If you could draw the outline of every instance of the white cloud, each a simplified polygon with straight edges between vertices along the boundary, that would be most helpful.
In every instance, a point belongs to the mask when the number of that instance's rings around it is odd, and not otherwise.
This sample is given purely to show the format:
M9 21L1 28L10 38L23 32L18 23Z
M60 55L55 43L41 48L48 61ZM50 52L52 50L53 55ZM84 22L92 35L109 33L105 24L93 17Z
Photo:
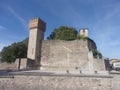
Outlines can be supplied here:
M1 25L0 26L0 30L5 30L7 28Z
M116 46L119 47L120 45L120 41L118 40L114 40L114 42L110 42L109 45L113 47L115 46L116 48Z
M99 12L96 13L96 17L97 15L96 20L97 20L95 24L93 26L94 36L93 36L96 42L97 42L98 48L103 54L103 55L108 57L111 58L115 57L116 58L120 58L120 54L119 56L120 51L118 50L120 50L119 45L120 47L120 41L119 36L120 32L119 30L120 28L118 24L120 19L119 17L120 13L119 7L115 5L107 6L107 5L103 8L101 8L105 10L104 11L99 13Z
M13 8L8 5L6 7L9 11L10 12L16 17L23 26L27 29L27 23L24 18L21 17Z

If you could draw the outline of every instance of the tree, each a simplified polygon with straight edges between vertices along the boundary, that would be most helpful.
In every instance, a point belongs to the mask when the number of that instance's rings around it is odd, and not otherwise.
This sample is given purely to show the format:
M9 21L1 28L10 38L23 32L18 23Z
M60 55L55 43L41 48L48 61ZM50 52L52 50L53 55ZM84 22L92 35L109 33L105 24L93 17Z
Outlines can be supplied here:
M19 57L19 61L21 61L21 58L23 58L27 57L27 44L23 42L17 42L19 43L14 43L11 45L3 48L0 54L0 55L2 62L6 62L11 63L15 61L17 57L18 59Z
M10 63L15 61L15 57L13 53L13 50L11 46L7 46L9 47L4 47L1 53L0 54L2 62L6 62Z
M91 38L88 37L85 37L82 35L77 35L77 39L87 40Z
M61 26L55 29L54 30L47 38L49 40L73 40L77 38L77 35L78 33L76 29L71 27L63 26Z
M14 50L13 54L14 52L15 57L19 59L19 62L18 69L20 69L21 59L22 58L27 57L27 46L22 42L20 42L15 45L13 45Z
M101 57L102 59L102 54L97 50L92 50L93 54L93 56L96 58L98 55L100 59Z

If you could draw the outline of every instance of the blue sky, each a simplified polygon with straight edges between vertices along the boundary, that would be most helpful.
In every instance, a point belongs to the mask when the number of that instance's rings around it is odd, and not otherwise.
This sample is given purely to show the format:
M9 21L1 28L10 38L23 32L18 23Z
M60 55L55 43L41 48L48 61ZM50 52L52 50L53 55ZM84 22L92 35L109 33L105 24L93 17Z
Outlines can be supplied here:
M11 43L20 41L28 37L29 33L28 24L30 19L35 17L39 17L47 23L47 26L45 36L46 38L53 30L53 29L63 25L75 27L78 31L81 28L89 28L89 37L93 39L96 43L99 51L102 52L103 56L111 58L120 58L120 9L120 0L0 0L0 50L5 46L10 45Z

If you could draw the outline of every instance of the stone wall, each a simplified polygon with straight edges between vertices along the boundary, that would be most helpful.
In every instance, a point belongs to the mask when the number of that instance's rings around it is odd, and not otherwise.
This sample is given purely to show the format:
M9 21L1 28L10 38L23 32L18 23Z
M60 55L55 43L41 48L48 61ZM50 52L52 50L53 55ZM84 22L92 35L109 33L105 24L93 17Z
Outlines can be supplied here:
M17 60L13 63L0 63L0 70L18 70L18 66L20 70L21 69L26 69L27 59L28 58L21 58L21 61L19 63L19 59L15 59ZM19 66L20 63L20 68Z
M41 69L46 70L66 70L71 69L69 70L73 69L73 71L76 67L80 69L81 70L105 70L104 60L98 60L93 58L92 49L97 49L95 44L94 41L90 40L75 40L71 41L57 40L44 40L43 42L42 40L41 56L41 67L42 65Z
M0 63L0 70L12 70L17 69L17 65L14 63L9 64L11 63Z
M98 70L103 71L105 70L105 66L104 59L93 59L93 64L94 70L100 71Z
M18 60L20 59L16 59L15 63L17 67L15 68L20 69L26 69L27 65L27 58L21 58L21 61ZM20 65L20 66L19 67L19 65Z
M114 87L114 84L112 88L112 78L102 77L75 77L69 76L71 77L63 76L16 76L13 78L0 78L0 90L117 90L119 89L113 88L115 89L111 89Z
M73 68L78 67L82 69L87 70L89 69L88 64L88 54L89 50L87 45L87 41L81 40L66 41L62 40L49 40L47 41L48 40L42 42L41 60L41 64L43 69L51 69L49 68L53 69L56 68L54 69L59 70L60 68L62 69Z
M40 61L38 62L35 61L37 60L31 60L24 58L21 59L21 64L20 69L26 69L27 66L32 67L27 69L35 69L52 70L75 70L77 67L80 70L105 70L104 60L100 59L98 60L93 58L93 55L91 51L88 51L95 46L94 44L92 45L89 41L89 44L87 40L75 40L71 41L57 40L43 40L41 44L42 44L41 48L41 52ZM18 69L19 64L19 60L17 59L15 63L16 67L12 68ZM4 67L8 65L2 65ZM1 66L0 64L0 68L2 68ZM12 64L11 66L13 66ZM37 69L36 67L37 65Z

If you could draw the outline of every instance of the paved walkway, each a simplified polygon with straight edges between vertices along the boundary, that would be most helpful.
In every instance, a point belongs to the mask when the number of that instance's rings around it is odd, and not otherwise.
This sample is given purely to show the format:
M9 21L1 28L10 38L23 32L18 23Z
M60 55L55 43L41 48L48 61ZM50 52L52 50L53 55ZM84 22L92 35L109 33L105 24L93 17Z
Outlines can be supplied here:
M64 76L79 77L95 77L108 78L106 77L111 78L113 77L106 71L82 71L78 70L72 71L67 70L65 71L48 71L34 70L29 70L27 71L9 71L11 72L7 71L0 71L0 75L1 79L3 77L12 77L16 75L28 75L33 76L31 75L36 76Z

